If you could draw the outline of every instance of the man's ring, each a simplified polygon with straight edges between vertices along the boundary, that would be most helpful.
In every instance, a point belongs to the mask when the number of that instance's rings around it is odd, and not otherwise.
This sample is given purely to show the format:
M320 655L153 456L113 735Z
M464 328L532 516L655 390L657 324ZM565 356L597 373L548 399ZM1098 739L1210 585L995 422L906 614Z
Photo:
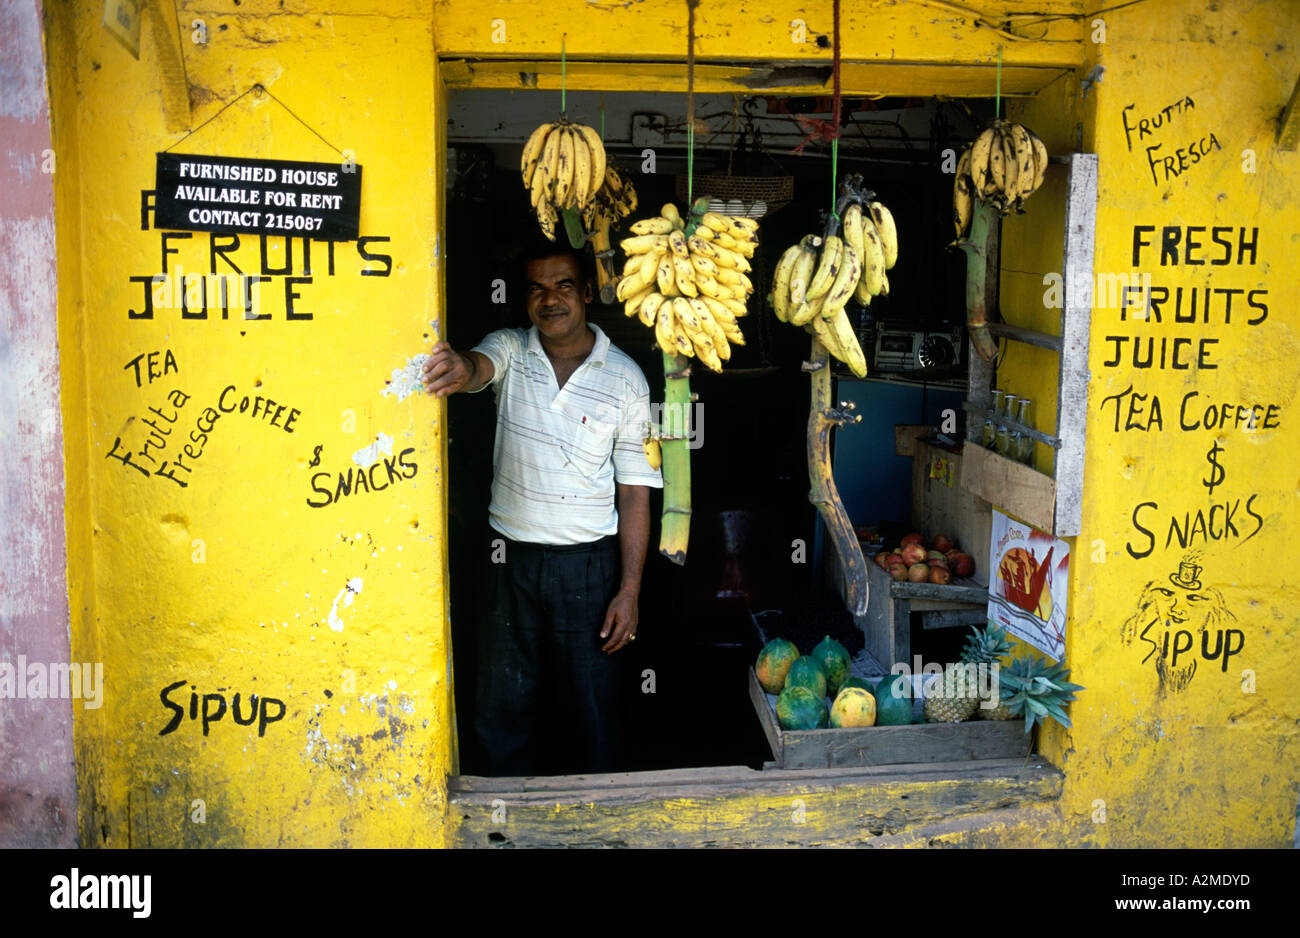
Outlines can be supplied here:
M636 637L636 634L632 634L628 636L628 640L630 641L634 641Z

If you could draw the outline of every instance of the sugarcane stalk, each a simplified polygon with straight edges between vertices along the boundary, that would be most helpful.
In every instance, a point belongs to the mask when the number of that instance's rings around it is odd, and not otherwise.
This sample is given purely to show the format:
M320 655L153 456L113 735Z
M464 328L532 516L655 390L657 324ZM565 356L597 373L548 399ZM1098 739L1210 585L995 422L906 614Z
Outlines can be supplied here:
M988 291L989 257L1000 230L1000 213L982 198L975 198L969 232L966 238L958 241L957 245L967 256L966 285L967 327L972 346L985 362L992 362L997 356L997 343L989 331L989 296Z
M833 477L830 453L830 430L849 422L856 423L861 420L861 415L852 415L853 403L847 403L838 408L832 407L830 357L820 340L813 335L809 361L803 366L810 374L812 392L807 430L807 456L810 486L809 501L816 506L834 546L839 563L843 595L848 609L856 616L866 615L869 594L866 566L859 541L841 501Z
M691 512L689 426L692 404L689 383L689 362L685 357L664 352L663 357L665 380L665 405L663 411L666 417L659 427L662 457L662 470L664 489L661 528L660 553L676 564L684 566L689 536Z

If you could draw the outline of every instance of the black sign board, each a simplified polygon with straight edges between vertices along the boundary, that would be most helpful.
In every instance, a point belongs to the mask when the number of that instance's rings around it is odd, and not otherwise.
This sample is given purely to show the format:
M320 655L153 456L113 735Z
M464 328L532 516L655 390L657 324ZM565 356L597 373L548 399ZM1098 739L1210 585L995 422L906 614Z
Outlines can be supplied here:
M361 167L353 163L339 164L158 153L156 166L155 223L157 228L201 231L225 234L241 232L286 236L304 236L319 240L354 240L358 238L361 179Z

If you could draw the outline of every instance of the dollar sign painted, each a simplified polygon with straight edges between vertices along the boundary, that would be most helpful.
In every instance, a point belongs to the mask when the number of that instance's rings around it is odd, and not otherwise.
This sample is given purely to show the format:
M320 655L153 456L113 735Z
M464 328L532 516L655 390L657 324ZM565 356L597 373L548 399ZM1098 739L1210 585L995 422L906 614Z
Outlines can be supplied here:
M1214 488L1222 484L1227 474L1217 458L1217 454L1223 450L1216 441L1207 455L1207 459L1211 466L1210 476L1202 480L1202 484L1207 486L1209 495L1212 495Z
M312 460L309 464L309 467L317 467L320 463L320 453L323 447L322 445L315 445Z

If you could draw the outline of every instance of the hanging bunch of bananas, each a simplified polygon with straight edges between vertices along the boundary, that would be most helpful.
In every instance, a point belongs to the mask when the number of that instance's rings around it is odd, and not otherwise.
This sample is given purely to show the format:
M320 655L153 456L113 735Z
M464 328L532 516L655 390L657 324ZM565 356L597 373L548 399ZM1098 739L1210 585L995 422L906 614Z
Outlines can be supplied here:
M666 354L697 358L713 371L721 371L723 361L730 360L730 344L745 344L737 319L747 313L746 301L753 288L747 273L752 269L749 261L757 246L757 222L748 218L726 216L707 211L708 199L698 199L690 220L683 219L673 204L665 204L660 215L635 222L629 227L634 236L620 242L628 258L616 291L617 300L624 302L626 316L638 316L643 324L654 329L657 343Z
M583 210L582 221L589 235L596 261L596 272L601 301L606 304L614 303L616 278L610 232L614 225L637 209L638 199L636 191L630 180L611 165L605 168L605 182Z
M1041 186L1048 163L1049 155L1043 142L1023 125L995 119L980 135L973 144L966 148L959 159L954 187L954 222L958 239L968 230L974 210L974 199L983 199L994 207L1004 216L1021 209L1023 202Z
M776 318L815 333L832 355L849 366L859 378L867 374L865 358L845 309L850 299L867 306L874 296L888 295L889 287L886 271L894 266L898 254L897 231L891 212L869 193L860 190L861 176L853 176L844 182L841 235L830 233L823 239L810 234L783 253L774 272L771 302Z
M562 116L558 122L540 125L530 136L524 147L521 162L522 177L543 232L550 240L554 240L559 213L565 209L584 210L607 181L606 154L598 132L592 127L571 122Z

